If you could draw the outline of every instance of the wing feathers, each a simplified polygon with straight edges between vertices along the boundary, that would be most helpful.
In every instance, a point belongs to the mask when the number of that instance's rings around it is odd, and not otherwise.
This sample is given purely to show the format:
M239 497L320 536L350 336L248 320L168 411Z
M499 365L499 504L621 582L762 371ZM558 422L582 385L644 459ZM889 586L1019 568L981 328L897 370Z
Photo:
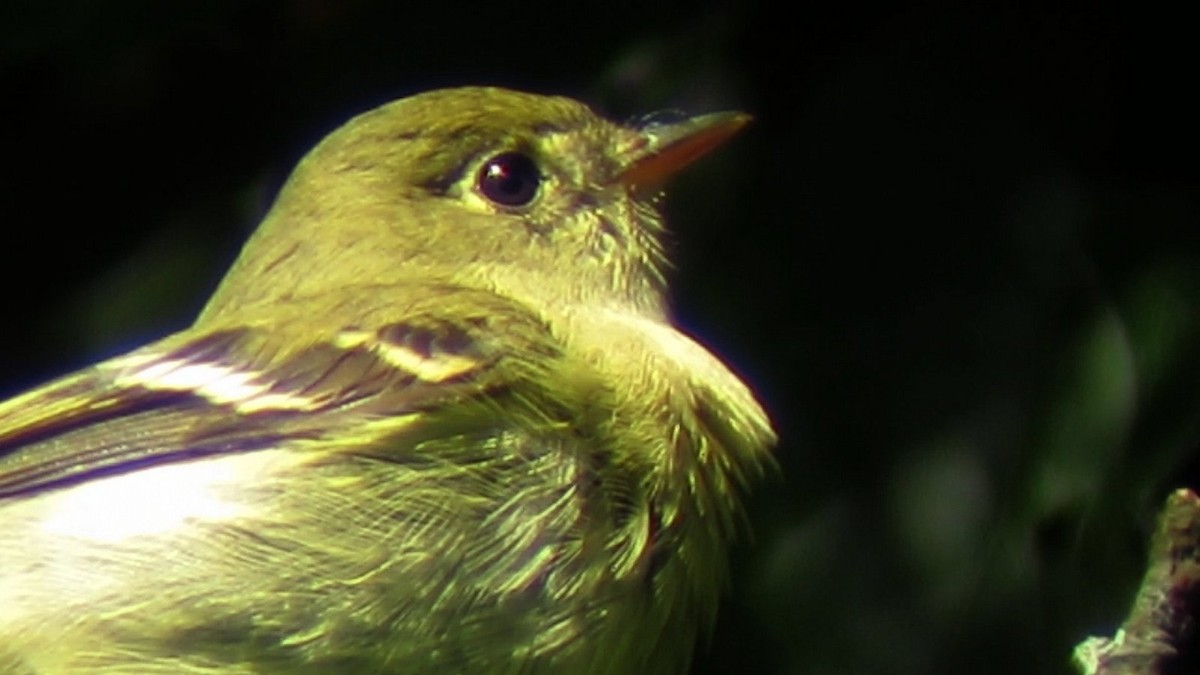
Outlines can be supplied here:
M487 336L449 322L392 323L373 331L349 330L286 354L276 336L259 329L230 329L192 339L170 339L100 365L0 405L0 499L98 476L211 454L249 451L322 436L334 429L388 429L365 424L379 418L409 415L504 386L504 376L490 377L502 347L485 344Z

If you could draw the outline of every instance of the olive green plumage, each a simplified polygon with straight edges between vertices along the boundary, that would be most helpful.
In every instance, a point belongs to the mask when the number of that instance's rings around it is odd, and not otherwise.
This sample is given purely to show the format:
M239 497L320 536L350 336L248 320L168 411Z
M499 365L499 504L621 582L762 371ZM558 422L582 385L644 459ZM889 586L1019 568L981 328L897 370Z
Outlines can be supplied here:
M661 180L732 133L745 118L725 114L638 129L610 124L576 102L494 89L468 88L425 93L365 113L329 136L303 160L194 327L0 404L0 673L133 672L672 673L685 669L697 634L711 623L725 574L726 549L739 526L739 493L768 463L773 434L753 395L715 357L671 326L665 310L661 219L652 204Z

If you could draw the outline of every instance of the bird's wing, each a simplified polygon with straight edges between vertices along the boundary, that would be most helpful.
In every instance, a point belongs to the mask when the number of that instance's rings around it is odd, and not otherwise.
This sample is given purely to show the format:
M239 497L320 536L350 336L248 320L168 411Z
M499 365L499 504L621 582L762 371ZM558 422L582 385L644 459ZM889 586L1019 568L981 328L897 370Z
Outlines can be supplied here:
M514 343L512 326L496 327L483 312L451 319L436 311L380 324L371 329L350 328L327 332L325 338L297 345L265 327L232 327L197 335L185 332L0 403L0 499L160 464L225 453L237 453L307 441L323 441L333 432L366 446L382 434L392 434L427 410L444 409L454 402L482 402L462 407L485 415L489 400L514 384L535 360L529 349L551 349L536 325L523 336L541 344ZM537 322L524 319L526 329Z

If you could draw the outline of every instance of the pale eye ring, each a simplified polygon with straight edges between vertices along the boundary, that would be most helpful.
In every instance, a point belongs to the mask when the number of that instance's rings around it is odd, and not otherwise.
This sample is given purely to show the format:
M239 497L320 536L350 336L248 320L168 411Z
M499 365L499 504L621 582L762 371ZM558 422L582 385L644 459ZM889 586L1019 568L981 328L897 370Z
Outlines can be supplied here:
M491 201L499 205L512 207L527 205L537 196L542 177L537 165L529 156L518 152L505 152L492 157L483 163L477 175L476 182L478 192Z

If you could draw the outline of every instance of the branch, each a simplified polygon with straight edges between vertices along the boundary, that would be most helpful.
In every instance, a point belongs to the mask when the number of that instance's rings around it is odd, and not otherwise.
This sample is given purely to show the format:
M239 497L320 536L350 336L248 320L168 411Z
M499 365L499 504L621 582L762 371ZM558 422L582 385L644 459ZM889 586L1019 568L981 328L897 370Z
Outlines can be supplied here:
M1200 645L1196 644L1196 618L1200 610L1200 498L1190 490L1180 489L1169 496L1161 513L1149 550L1147 571L1129 614L1114 638L1090 637L1075 647L1073 658L1076 668L1084 675L1171 675L1187 672L1196 672L1195 667L1200 660Z

